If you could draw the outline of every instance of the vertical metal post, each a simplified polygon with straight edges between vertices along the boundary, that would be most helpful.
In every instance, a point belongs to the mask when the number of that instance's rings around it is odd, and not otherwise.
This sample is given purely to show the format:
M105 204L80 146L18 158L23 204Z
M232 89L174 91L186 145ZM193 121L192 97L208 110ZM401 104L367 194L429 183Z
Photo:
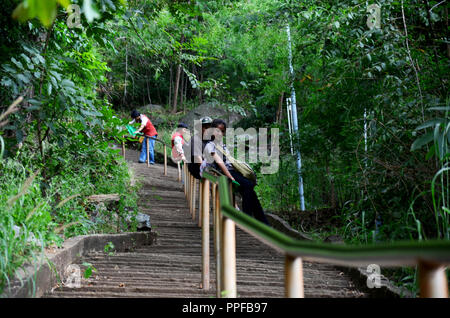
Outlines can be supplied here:
M180 162L178 162L177 165L178 175L178 179L176 180L180 182L181 180L181 173Z
M291 105L291 98L287 98L286 101L287 111L288 125L289 131L290 143L291 155L294 155L293 149L292 138L292 118L291 114L292 110Z
M285 263L285 296L288 298L304 298L303 276L303 272L302 259L299 257L293 257L286 254Z
M445 271L445 267L441 265L423 261L419 261L419 273L420 295L421 298L448 298L448 287L446 275Z
M294 133L298 133L298 123L297 114L296 99L296 95L294 85L294 77L295 79L294 70L292 64L292 50L290 30L289 24L287 24L288 45L289 55L289 65L290 73L291 81L290 79L291 93L291 101L292 117L293 127ZM300 150L297 149L297 169L299 180L299 186L300 206L302 211L305 211L304 195L302 174L301 169L302 168Z
M209 219L210 207L209 194L210 184L209 180L203 180L202 185L202 195L201 199L202 205L201 211L202 227L202 286L204 290L209 290L209 284L210 274L209 265L210 255L209 251L210 239L210 225Z

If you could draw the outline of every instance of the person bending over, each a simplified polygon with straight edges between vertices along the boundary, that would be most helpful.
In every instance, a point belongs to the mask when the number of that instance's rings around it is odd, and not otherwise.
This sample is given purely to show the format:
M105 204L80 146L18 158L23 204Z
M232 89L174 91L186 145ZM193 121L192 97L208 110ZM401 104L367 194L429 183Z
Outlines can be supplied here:
M155 138L157 138L157 132L155 128L148 117L144 114L140 114L136 109L131 112L131 117L134 119L128 124L132 124L136 122L141 124L136 133L142 132L144 134L145 138L142 144L142 147L138 163L145 163L147 159L147 141L149 138L149 164L155 164L154 156L154 152Z

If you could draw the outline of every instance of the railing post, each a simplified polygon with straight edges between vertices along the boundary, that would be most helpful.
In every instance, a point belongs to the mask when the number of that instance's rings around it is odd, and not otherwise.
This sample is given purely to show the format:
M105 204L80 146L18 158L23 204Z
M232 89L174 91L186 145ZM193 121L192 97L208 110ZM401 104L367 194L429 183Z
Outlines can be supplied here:
M184 180L185 192L186 200L187 198L187 193L188 181L189 181L187 177L187 168L184 164L183 166Z
M303 273L302 259L299 257L293 257L286 254L285 263L285 296L288 298L304 298Z
M198 225L201 229L202 225L202 205L203 189L203 185L204 181L202 180L199 181L199 185L198 208Z
M196 202L196 188L197 179L192 176L193 181L192 184L191 199L192 215L192 219L195 220L196 215L195 211L196 212L195 202Z
M164 145L164 176L167 176L167 151L166 147L167 149L165 142Z
M185 191L186 199L188 199L189 183L190 181L189 176L189 172L186 166L184 167L185 171L184 169L185 177Z
M235 230L235 224L230 218L222 217L222 259L223 263L222 268L222 277L223 287L221 291L223 298L237 298L236 281L236 253Z
M184 179L183 188L185 196L186 194L186 182L185 167L186 163L184 163L181 170L182 176Z
M209 290L209 284L210 274L209 267L210 255L209 251L210 239L210 233L209 216L210 210L209 191L210 185L209 180L204 179L202 183L202 195L201 199L202 205L201 211L202 227L202 286L204 290Z
M178 162L177 165L178 173L178 177L177 181L181 182L181 173L180 162Z
M189 196L188 200L189 204L189 210L192 217L192 201L193 185L194 179L192 175L190 173L189 175L189 191L188 196Z
M144 138L146 139L146 143L147 159L147 167L151 166L149 164L149 138L145 138L145 135Z
M213 227L214 235L213 233L214 249L215 252L216 248L216 234L215 236L216 230L216 207L215 209L216 203L216 196L215 189L216 185L217 184L213 183L211 185L212 204L212 211Z
M448 287L446 275L445 271L445 267L441 265L423 261L419 261L419 273L420 295L421 298L448 298Z
M218 192L218 186L216 183L214 186L214 195L215 199L214 204L214 225L215 245L216 267L216 294L217 298L221 298L222 282L222 257L221 248L222 250L221 233L220 198Z

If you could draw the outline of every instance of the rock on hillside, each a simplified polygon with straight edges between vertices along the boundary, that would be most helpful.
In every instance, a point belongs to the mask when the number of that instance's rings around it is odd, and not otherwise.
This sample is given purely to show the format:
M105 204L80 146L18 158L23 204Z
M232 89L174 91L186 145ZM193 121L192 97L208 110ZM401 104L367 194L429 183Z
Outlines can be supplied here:
M164 110L163 106L154 104L149 104L138 108L138 111L145 114L150 115L154 112L163 112Z
M240 114L235 112L231 112L226 109L216 102L207 102L209 103L204 103L200 105L194 109L188 112L180 121L188 125L190 129L193 129L194 124L194 120L197 120L205 116L208 116L214 119L220 118L227 122L228 127L232 127L232 125L242 119L244 117Z

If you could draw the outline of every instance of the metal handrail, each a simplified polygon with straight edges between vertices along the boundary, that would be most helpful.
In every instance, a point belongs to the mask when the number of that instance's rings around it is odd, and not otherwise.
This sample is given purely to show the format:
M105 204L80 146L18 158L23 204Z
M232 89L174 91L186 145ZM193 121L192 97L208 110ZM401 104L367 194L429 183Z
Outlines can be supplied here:
M233 207L234 196L228 179L224 176L217 177L204 171L201 183L201 194L199 198L199 217L203 219L199 223L202 227L202 285L204 289L209 289L209 204L210 183L212 186L215 254L216 258L216 280L218 297L237 297L236 284L235 225L269 246L285 255L285 287L286 297L304 297L302 259L306 260L348 266L359 266L373 264L395 267L418 265L419 271L420 297L448 297L448 287L445 271L446 265L450 264L450 241L437 240L416 242L406 241L359 246L339 245L304 241L290 237L283 233L268 226ZM196 180L183 165L185 180L185 192L193 219L195 219L195 196Z

